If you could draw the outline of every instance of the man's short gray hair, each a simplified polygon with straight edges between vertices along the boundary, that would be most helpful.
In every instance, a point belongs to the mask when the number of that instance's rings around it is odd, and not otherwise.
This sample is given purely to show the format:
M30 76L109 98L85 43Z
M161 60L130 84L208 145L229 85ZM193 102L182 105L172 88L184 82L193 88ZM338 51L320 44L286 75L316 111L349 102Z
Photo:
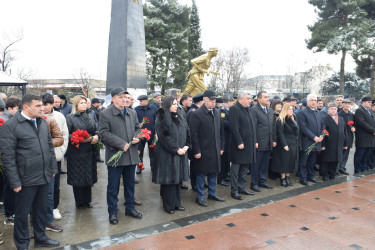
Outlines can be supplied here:
M317 95L315 94L309 94L307 97L307 101L308 101L313 98L316 99L317 99Z
M240 99L246 96L246 95L250 95L250 93L246 91L239 91L238 95L238 99Z

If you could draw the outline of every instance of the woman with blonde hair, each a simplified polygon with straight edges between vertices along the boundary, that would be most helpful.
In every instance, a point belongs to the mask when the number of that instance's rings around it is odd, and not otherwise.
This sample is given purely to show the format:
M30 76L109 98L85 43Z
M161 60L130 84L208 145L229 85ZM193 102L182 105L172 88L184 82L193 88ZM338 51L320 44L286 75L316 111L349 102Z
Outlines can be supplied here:
M98 140L98 130L92 118L86 113L87 105L87 100L85 96L80 95L73 97L72 108L72 112L66 116L66 119L69 132L69 141L72 137L72 133L78 130L86 130L90 137L84 140L85 141L79 143L79 147L75 147L70 141L67 152L67 183L72 186L77 209L78 208L91 208L91 187L97 182L96 161L93 162L95 151L94 145Z
M292 185L289 178L290 174L294 172L298 163L299 143L299 127L295 116L293 113L293 106L289 103L285 103L276 122L276 127L277 145L274 151L273 158L273 162L271 167L274 172L280 173L281 177L281 186L287 187Z

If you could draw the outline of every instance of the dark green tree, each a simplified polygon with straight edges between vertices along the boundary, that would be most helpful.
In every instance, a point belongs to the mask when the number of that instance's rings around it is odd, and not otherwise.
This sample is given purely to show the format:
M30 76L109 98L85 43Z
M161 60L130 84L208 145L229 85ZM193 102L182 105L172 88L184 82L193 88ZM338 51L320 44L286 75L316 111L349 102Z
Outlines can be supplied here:
M370 89L370 84L369 79L362 79L354 73L345 73L345 89L344 96L354 97L358 100L362 98L363 96L367 95ZM325 81L321 88L320 92L324 95L335 95L339 94L340 84L340 76L337 72L330 77L330 78Z
M195 0L192 0L192 4L190 18L190 29L188 42L189 48L189 62L193 59L205 53L205 52L202 47L201 36L200 20L197 6L196 5Z
M345 60L346 54L351 52L353 47L354 42L358 34L352 29L360 23L362 18L366 16L366 14L361 7L367 2L364 0L358 0L354 1L348 0L309 0L309 3L313 5L318 16L317 20L313 25L308 27L311 32L311 38L306 40L307 48L316 52L320 52L325 50L330 54L337 54L341 52L340 73L340 94L344 94Z
M185 83L185 79L188 68L188 47L189 25L189 20L190 8L184 5L179 4L176 0L149 0L144 4L145 32L147 60L147 76L150 90L154 92L155 86L160 86L163 95L165 91L169 87L182 88Z
M358 34L355 42L355 46L353 52L353 57L357 64L356 73L362 78L371 78L371 94L372 98L375 98L375 1L369 1L361 7L366 13L366 18L363 18L359 24L355 27L353 27L354 32Z

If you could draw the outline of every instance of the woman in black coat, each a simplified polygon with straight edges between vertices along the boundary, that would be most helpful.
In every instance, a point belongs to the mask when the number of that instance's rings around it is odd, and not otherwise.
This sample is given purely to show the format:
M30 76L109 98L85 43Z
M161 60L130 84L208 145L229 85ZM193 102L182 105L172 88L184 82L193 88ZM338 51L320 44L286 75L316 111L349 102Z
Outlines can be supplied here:
M295 116L293 113L293 106L289 103L285 103L276 122L276 127L277 145L273 152L272 171L276 172L281 174L281 185L285 187L292 186L289 178L291 172L292 174L295 170L296 162L298 162L299 142L299 127Z
M73 187L74 196L77 208L91 208L91 188L97 181L95 149L93 145L98 141L98 133L94 120L86 113L87 99L83 96L76 96L73 98L72 113L66 116L66 119L69 132L69 139L71 139L73 133L79 129L81 130L85 130L89 133L90 137L79 143L79 148L77 148L69 142L67 153L67 183Z
M178 106L176 98L169 96L163 100L163 107L157 111L156 124L156 131L158 138L155 150L155 184L161 184L161 194L163 201L163 208L168 213L173 214L175 210L184 211L185 209L181 206L180 193L181 181L189 181L188 162L188 156L187 152L190 146L190 135L188 126L185 120L177 112L177 108Z
M336 174L336 168L338 167L338 163L342 161L343 155L343 150L348 148L347 145L347 138L346 125L344 119L337 114L338 109L337 104L333 102L329 104L328 111L328 115L323 118L326 128L330 136L325 136L322 142L321 165L321 174L325 182L329 179L334 179Z

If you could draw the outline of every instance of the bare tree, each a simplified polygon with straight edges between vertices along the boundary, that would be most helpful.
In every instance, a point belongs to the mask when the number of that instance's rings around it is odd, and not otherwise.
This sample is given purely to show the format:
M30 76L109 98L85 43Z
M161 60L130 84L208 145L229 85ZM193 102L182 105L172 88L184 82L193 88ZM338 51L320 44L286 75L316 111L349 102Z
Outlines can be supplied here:
M84 96L89 97L90 97L93 95L95 96L94 88L97 87L94 82L94 78L93 77L85 68L81 68L78 75L73 75L74 77L74 83L80 87Z
M20 32L16 34L5 34L1 40L0 41L0 70L4 72L6 72L10 67L11 63L15 60L14 56L14 52L17 52L15 44L22 40L23 38L22 32Z
M218 76L212 76L211 79L210 85L214 85L225 92L233 92L237 93L242 84L246 78L245 67L250 61L248 50L245 48L235 48L225 51L219 51L219 55L211 67L212 71L216 71L221 74Z

